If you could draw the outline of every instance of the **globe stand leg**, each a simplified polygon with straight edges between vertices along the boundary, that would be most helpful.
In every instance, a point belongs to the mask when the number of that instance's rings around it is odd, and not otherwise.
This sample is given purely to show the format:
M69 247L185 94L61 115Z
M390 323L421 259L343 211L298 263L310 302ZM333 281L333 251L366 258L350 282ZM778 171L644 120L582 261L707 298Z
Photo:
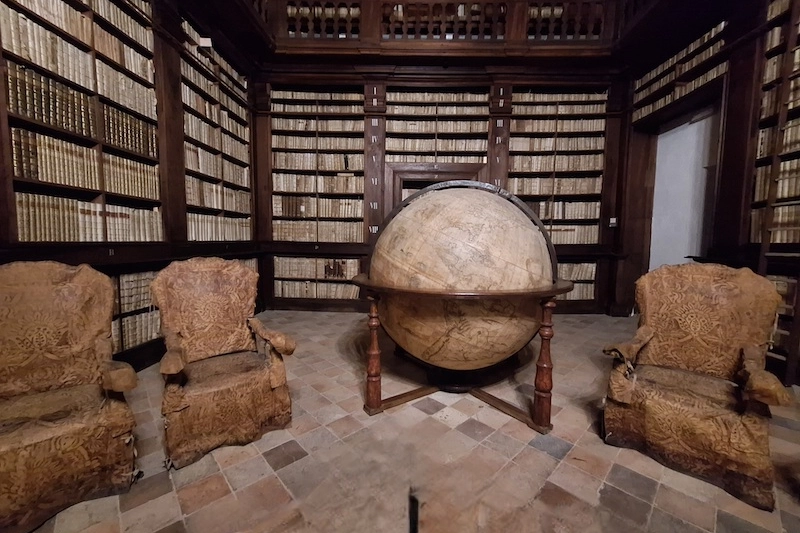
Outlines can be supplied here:
M385 399L381 399L381 352L378 337L378 331L380 327L380 320L376 301L374 297L370 297L370 306L368 326L370 331L370 344L367 350L368 359L367 363L366 394L364 409L367 414L372 416L391 408L428 395L438 391L438 387L430 386L425 386Z
M541 350L536 364L537 368L534 385L535 387L533 405L531 416L533 424L538 427L546 433L552 429L551 418L551 393L553 384L552 371L551 347L550 342L553 336L552 312L556 305L555 300L551 298L542 302L542 321L539 331L541 342Z

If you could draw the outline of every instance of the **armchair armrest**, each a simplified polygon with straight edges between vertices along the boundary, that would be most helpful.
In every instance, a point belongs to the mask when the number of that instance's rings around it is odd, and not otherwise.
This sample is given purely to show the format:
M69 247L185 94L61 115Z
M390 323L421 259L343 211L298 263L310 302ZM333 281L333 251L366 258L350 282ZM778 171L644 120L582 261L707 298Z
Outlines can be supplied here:
M276 351L282 355L291 355L294 351L296 347L296 343L292 337L276 331L270 330L256 317L248 318L248 324L254 333L269 343Z
M642 347L647 344L654 335L654 331L648 326L640 326L633 339L628 342L608 346L603 349L604 353L615 357L609 381L608 396L613 400L627 404L633 401L636 384L636 377L634 364L638 354Z
M183 350L179 347L181 346L179 336L172 332L165 332L165 342L167 347L167 351L160 362L160 373L164 375L175 375L180 373L185 367L185 360L183 356Z
M138 380L137 376L132 366L125 362L109 360L105 362L102 375L102 389L115 392L125 392L133 390L136 387Z
M764 369L766 361L766 346L749 345L742 348L742 357L741 368L737 376L743 385L742 389L747 399L756 400L769 405L788 405L792 403L792 397L776 376Z

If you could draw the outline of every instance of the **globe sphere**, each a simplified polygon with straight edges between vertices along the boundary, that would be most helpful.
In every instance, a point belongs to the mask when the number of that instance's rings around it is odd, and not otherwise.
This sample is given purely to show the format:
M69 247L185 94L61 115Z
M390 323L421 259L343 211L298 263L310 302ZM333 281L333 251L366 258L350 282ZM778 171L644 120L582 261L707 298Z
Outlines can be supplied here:
M514 203L493 192L477 188L445 188L425 192L414 199L390 220L376 242L370 265L370 279L374 284L409 290L463 291L523 291L550 287L553 282L552 265L547 238L533 221ZM391 292L383 295L378 303L381 322L390 337L409 354L431 365L452 370L474 370L488 367L500 362L522 349L535 335L541 323L541 308L538 301L528 298L483 297L479 299L451 299L441 296L424 296Z

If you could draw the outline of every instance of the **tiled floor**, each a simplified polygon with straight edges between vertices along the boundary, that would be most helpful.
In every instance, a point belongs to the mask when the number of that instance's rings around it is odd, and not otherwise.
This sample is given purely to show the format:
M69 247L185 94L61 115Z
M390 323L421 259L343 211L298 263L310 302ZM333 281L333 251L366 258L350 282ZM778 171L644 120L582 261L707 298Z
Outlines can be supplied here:
M145 475L128 494L81 503L59 514L38 530L42 533L125 533L297 532L409 532L410 493L417 498L421 532L655 532L706 532L727 533L800 532L800 408L774 409L771 444L779 474L776 511L769 513L750 507L716 487L667 469L637 452L606 446L598 435L597 420L611 362L600 350L608 342L627 340L635 328L635 320L589 315L555 315L553 431L544 437L468 395L439 393L370 418L363 412L361 391L367 333L364 315L348 313L272 312L262 315L270 326L294 335L300 348L287 361L294 419L289 429L272 432L251 445L218 449L199 462L178 471L164 471L159 409L162 385L155 366L140 372L141 384L128 398L137 418L139 465ZM384 397L411 389L421 377L417 368L390 355L384 357ZM532 395L534 366L530 364L513 378L488 389L519 405Z

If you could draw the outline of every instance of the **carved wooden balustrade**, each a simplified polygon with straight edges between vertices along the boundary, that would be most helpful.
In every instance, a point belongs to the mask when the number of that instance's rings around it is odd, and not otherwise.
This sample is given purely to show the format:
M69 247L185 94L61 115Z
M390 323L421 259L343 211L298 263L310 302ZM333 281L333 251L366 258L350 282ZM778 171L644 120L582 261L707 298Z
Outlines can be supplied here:
M369 53L382 54L403 53L426 55L446 52L485 55L505 52L516 54L555 49L592 51L607 50L613 39L617 0L523 1L519 0L458 2L436 1L358 1L334 2L299 0L267 1L267 16L279 53ZM486 45L476 48L476 40ZM256 5L266 3L253 0Z

